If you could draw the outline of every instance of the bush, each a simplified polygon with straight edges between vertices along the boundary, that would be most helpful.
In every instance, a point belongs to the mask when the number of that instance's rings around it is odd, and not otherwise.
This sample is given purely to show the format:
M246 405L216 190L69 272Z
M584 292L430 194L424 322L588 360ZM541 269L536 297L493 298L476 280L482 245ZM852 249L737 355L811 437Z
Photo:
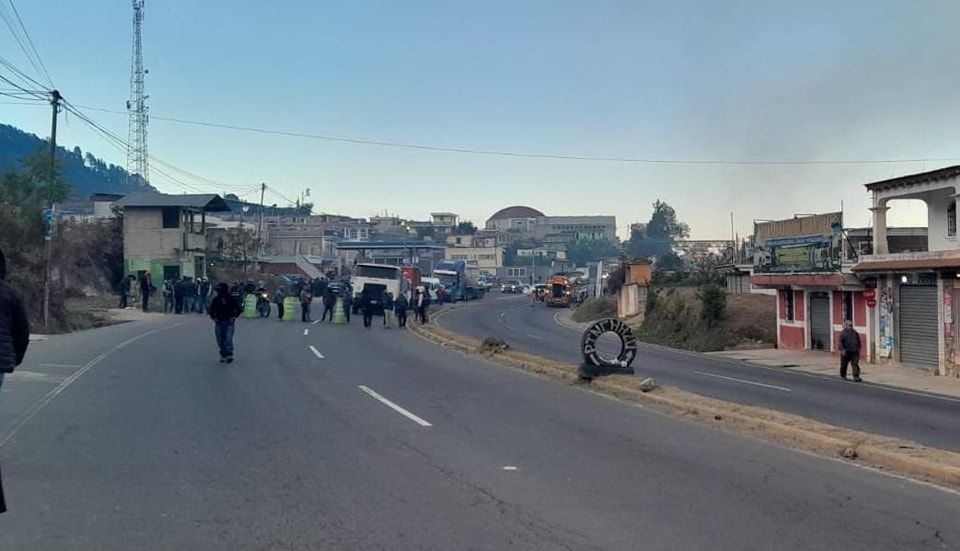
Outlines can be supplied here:
M708 285L703 287L698 296L702 303L701 317L711 326L715 325L723 319L726 306L726 293L724 289L717 285Z

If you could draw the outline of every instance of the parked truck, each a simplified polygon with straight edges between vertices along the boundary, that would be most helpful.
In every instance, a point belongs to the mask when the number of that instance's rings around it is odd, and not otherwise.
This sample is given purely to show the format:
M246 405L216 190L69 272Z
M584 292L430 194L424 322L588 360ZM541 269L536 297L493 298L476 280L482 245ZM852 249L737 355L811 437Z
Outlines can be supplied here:
M482 297L485 291L468 276L465 261L461 260L444 260L437 263L433 271L433 276L439 279L445 290L444 296L446 300L452 302L474 300Z

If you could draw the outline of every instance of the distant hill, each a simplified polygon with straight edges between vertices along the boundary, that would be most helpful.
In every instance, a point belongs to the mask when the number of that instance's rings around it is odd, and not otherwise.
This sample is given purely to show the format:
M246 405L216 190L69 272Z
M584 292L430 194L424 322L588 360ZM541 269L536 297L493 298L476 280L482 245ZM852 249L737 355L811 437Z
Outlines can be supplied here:
M70 150L58 146L57 156L61 163L64 179L73 187L72 196L85 199L92 193L107 193L126 194L153 188L148 185L127 185L127 172L123 167L106 163L89 152L84 153L78 146ZM24 132L12 126L0 123L0 174L21 170L21 160L37 151L42 147L48 147L48 142L33 134Z

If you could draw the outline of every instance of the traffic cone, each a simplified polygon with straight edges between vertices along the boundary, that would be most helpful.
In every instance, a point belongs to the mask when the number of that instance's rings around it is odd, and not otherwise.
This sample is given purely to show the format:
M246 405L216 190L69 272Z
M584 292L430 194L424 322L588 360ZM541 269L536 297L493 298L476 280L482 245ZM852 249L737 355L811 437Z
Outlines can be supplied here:
M346 319L344 309L344 304L342 298L338 298L335 306L333 320L335 324L346 324Z

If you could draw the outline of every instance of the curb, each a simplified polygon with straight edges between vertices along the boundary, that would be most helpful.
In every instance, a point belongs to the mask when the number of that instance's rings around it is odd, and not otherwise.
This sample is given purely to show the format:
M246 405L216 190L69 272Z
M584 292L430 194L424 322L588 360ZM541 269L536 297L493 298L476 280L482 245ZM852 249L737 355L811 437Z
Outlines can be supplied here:
M928 447L911 441L881 436L836 426L791 414L709 398L671 387L661 387L649 392L639 391L639 380L632 376L614 375L592 381L584 387L600 394L616 398L671 415L692 418L727 430L754 435L797 449L826 456L856 465L863 465L955 489L960 489L960 453ZM580 382L576 367L514 350L508 350L493 354L484 354L478 351L479 341L447 330L432 322L423 326L411 326L415 334L435 344L467 354L479 355L492 362L560 380L573 384Z

